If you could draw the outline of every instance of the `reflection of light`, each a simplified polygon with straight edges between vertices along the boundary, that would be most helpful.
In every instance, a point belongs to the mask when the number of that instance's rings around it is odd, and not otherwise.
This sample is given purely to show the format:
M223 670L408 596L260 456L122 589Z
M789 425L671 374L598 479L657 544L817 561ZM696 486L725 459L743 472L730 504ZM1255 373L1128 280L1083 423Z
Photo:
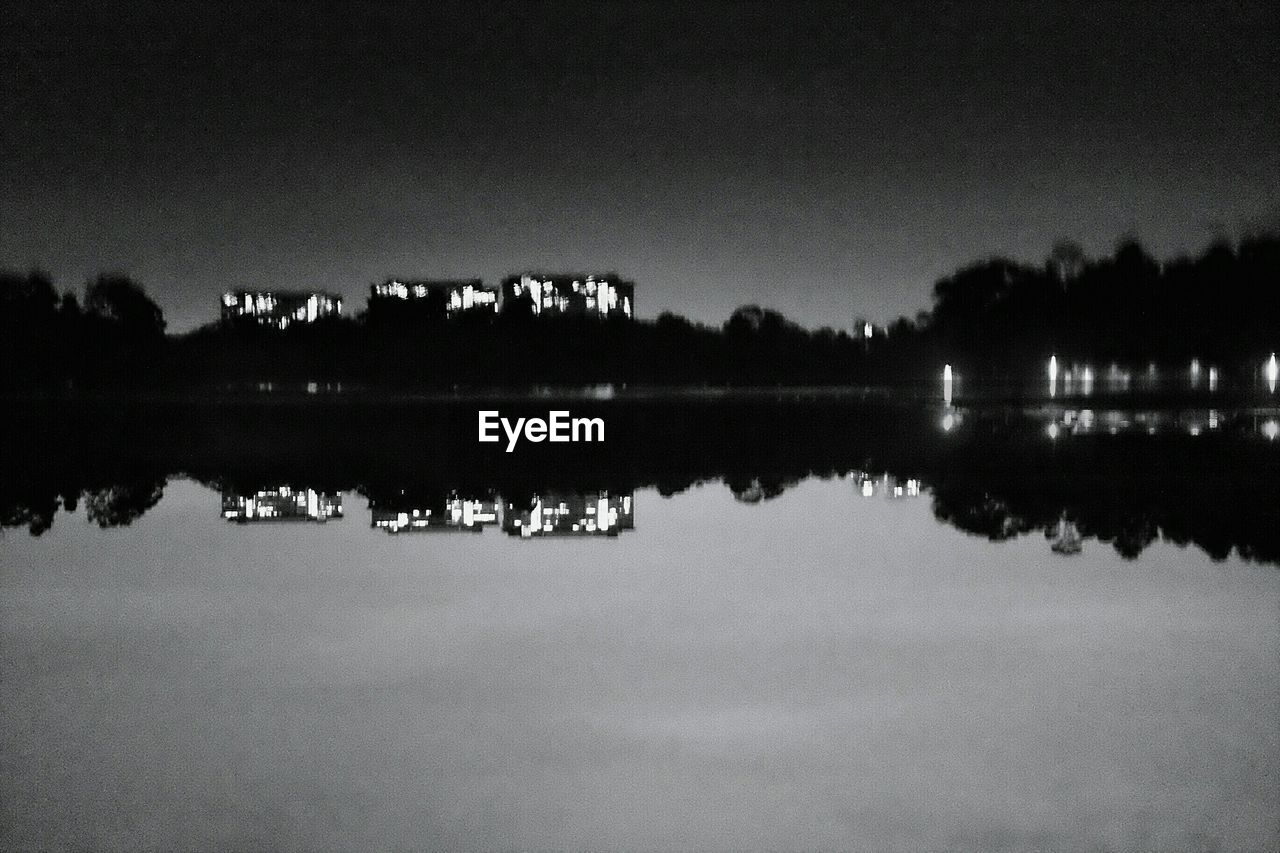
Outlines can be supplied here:
M1219 426L1219 413L1215 410L1210 410L1208 418L1208 426L1210 430L1216 430Z
M1047 433L1050 438L1056 440L1060 432L1059 425L1055 422L1051 422L1047 428Z
M1262 434L1269 440L1275 440L1280 434L1280 420L1273 419L1269 419L1262 424L1261 429Z
M955 426L956 420L953 413L948 413L943 417L941 424L943 430L949 432Z
M1188 427L1188 431L1191 436L1197 436L1201 434L1201 428L1199 424L1193 424Z
M951 365L945 364L943 374L943 390L944 402L950 404L952 400L953 377Z

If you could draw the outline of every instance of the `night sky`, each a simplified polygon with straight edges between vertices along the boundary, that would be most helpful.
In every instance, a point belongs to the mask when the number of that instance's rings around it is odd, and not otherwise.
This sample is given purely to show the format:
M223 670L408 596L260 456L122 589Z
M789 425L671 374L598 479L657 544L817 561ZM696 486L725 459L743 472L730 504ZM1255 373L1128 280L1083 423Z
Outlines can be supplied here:
M216 318L216 295L226 288L319 288L338 291L360 308L370 282L393 276L497 278L520 269L614 270L636 281L640 316L668 310L719 325L738 304L774 306L804 324L849 327L857 314L881 321L927 308L932 281L963 263L995 252L1038 261L1061 236L1104 254L1121 235L1138 236L1159 256L1199 250L1212 239L1280 225L1280 16L1269 2L1149 3L903 3L802 6L780 4L437 5L163 4L5 4L0 38L0 267L48 269L61 288L78 288L98 270L123 270L143 281L178 332Z

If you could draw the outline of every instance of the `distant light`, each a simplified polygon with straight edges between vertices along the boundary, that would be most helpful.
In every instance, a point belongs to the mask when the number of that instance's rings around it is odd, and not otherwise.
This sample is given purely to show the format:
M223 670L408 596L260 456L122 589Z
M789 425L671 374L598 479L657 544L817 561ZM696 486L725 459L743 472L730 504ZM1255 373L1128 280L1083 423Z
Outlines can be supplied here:
M1276 354L1272 353L1269 360L1266 364L1264 369L1264 373L1269 386L1269 390L1274 393L1276 389L1277 380L1280 379L1280 363L1278 363Z
M1048 377L1051 382L1056 380L1058 373L1058 366L1056 356L1051 356L1048 365Z
M945 364L943 372L943 390L944 402L950 406L953 396L953 375L951 365Z
M1210 367L1208 371L1208 379L1209 389L1212 393L1217 390L1218 380L1218 371L1216 367Z
M869 339L873 337L874 329L874 325L868 322L864 326L864 337Z

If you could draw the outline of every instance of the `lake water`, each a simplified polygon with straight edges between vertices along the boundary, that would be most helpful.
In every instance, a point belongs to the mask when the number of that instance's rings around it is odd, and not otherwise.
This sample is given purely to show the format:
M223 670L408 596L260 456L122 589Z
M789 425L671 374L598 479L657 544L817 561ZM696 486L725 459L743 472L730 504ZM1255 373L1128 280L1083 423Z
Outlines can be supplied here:
M759 421L719 456L705 434L657 451L633 430L667 419L613 412L623 447L582 467L551 455L520 464L500 452L447 465L437 447L429 470L399 440L355 442L346 415L322 413L343 452L246 452L247 434L226 444L203 437L134 441L117 469L93 446L55 471L11 457L0 554L0 842L5 848L312 849L471 848L1276 849L1280 833L1280 556L1276 550L1280 448L1261 413L1127 413L1009 412L909 411L890 416L826 410ZM805 440L794 423L858 423L857 434ZM156 419L169 434L189 421ZM50 508L77 493L75 510Z

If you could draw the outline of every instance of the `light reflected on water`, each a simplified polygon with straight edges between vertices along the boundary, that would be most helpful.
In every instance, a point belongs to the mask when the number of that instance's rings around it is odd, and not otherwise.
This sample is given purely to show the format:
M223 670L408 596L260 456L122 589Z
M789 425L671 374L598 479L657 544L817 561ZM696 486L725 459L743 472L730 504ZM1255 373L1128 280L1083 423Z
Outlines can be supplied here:
M683 456L678 441L637 447L575 467L567 455L482 464L409 442L389 456L381 434L330 455L289 432L272 460L211 454L175 455L163 469L104 466L0 480L0 643L1 847L20 849L759 849L1273 849L1276 845L1280 632L1280 500L1276 500L1280 411L1273 407L1128 410L1091 401L1092 405L846 409L803 417L828 429L769 432L768 418L742 419L759 443L725 449L719 429Z
M212 510L220 493L180 479L152 513L112 535L86 523L55 526L46 537L10 536L0 546L0 598L6 838L14 848L311 849L777 848L956 849L1269 849L1280 795L1275 785L1279 572L1233 558L1213 565L1200 550L1157 539L1143 558L1126 562L1107 541L1133 534L1058 508L1032 523L1002 494L952 484L929 496L919 478L860 468L837 480L810 479L764 501L743 504L719 484L698 485L667 499L645 489L645 528L611 540L575 532L605 514L611 527L635 509L632 495L585 489L504 500L503 514L563 532L536 545L499 535L386 536L380 524L224 524ZM440 514L481 523L495 495L476 489L405 491L378 500L379 513ZM359 495L289 486L260 492L331 494L349 508Z
M1136 411L1117 409L1095 411L1091 409L1054 408L1043 411L1046 435L1053 440L1069 435L1078 436L1095 434L1101 429L1112 435L1140 432L1152 436L1167 432L1182 432L1193 437L1209 433L1229 431L1234 435L1261 435L1268 438L1274 438L1276 418L1264 415L1225 411L1216 408L1175 411L1150 410Z
M298 488L288 485L280 485L251 492L242 493L232 489L224 489L222 496L222 516L228 520L240 523L303 521L321 522L344 517L341 494L317 491L310 488Z

